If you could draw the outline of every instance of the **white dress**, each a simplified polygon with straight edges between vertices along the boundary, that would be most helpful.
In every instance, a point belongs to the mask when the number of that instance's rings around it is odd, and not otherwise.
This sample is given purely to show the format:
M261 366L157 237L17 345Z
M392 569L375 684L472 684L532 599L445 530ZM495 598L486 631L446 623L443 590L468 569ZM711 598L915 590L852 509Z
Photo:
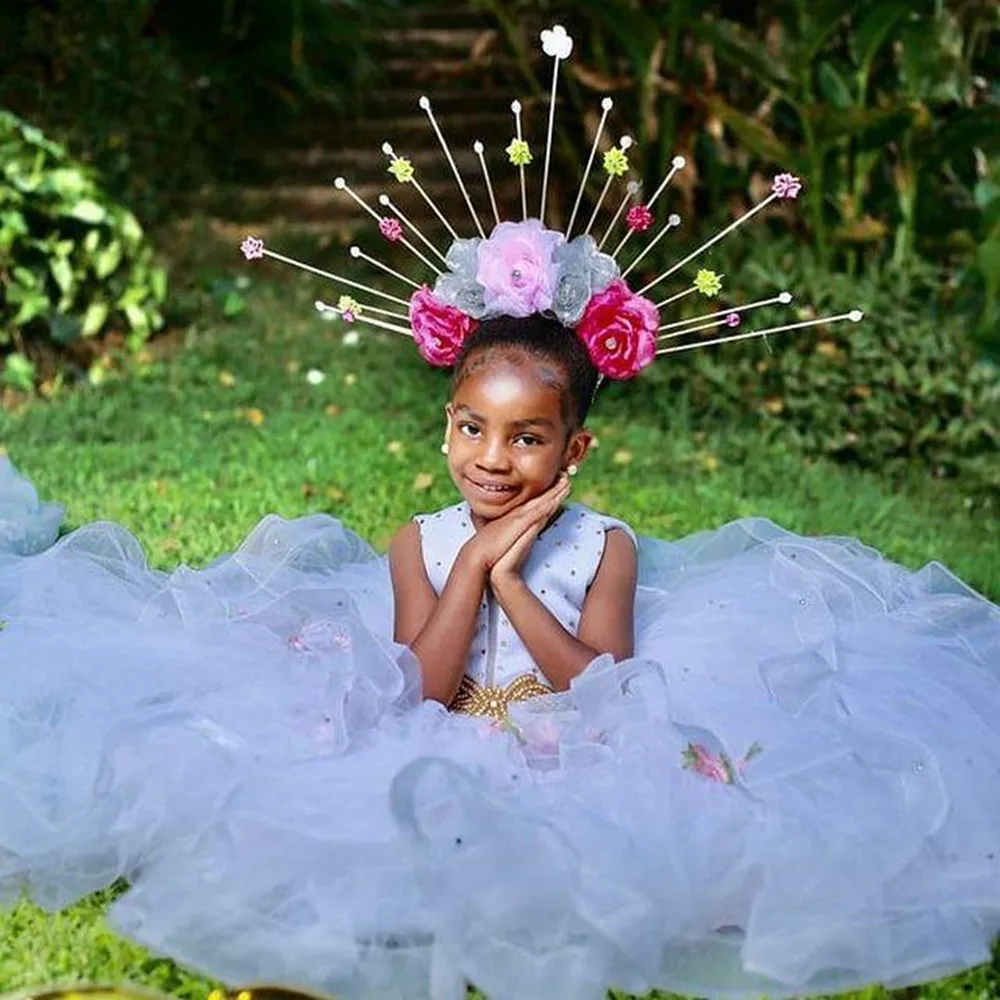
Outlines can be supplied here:
M0 898L28 890L45 906L59 907L124 875L131 884L110 915L120 932L232 984L269 980L353 999L460 1000L469 981L497 1000L600 1000L609 985L638 994L657 988L714 997L786 996L931 979L984 961L1000 928L1000 611L937 564L912 574L852 539L803 539L762 520L744 520L675 543L640 537L635 658L618 664L599 657L564 694L551 694L501 610L488 598L481 610L460 713L420 698L419 665L392 637L392 594L386 561L332 517L265 518L237 551L200 570L151 571L138 542L120 526L98 522L52 542L59 514L4 462L0 475ZM573 504L540 537L523 568L527 584L565 628L573 631L609 531L624 524ZM426 572L439 589L472 526L464 503L418 518Z

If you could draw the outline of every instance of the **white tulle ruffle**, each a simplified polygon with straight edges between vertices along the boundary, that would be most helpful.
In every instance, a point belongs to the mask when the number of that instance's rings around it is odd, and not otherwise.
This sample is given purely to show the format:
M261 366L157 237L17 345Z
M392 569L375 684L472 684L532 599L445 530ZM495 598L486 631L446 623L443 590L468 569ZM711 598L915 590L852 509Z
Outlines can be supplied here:
M239 549L201 570L152 571L137 540L117 524L94 523L54 542L60 515L7 465L0 465L0 842L0 893L10 901L23 889L55 909L124 875L132 886L111 912L115 927L152 948L232 983L278 981L352 998L459 999L471 980L495 1000L599 1000L610 985L639 994L656 987L705 996L786 996L931 979L982 961L1000 927L1000 612L938 565L910 574L852 539L802 539L763 520L745 520L674 543L643 538L634 660L596 660L567 693L518 705L505 729L420 701L418 665L391 637L392 597L385 560L333 518L264 519Z

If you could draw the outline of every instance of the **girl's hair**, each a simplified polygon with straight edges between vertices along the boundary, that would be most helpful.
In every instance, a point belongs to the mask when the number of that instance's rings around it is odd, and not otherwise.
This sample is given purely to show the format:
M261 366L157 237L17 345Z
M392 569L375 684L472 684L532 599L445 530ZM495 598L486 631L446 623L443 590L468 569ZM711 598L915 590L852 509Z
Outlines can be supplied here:
M524 318L502 316L483 321L467 338L455 363L453 381L455 390L467 375L478 366L474 362L479 355L486 362L491 354L524 352L541 361L547 361L559 367L564 375L560 382L563 418L578 427L583 425L591 407L598 382L598 371L590 360L586 346L573 330L563 326L558 320L540 313Z

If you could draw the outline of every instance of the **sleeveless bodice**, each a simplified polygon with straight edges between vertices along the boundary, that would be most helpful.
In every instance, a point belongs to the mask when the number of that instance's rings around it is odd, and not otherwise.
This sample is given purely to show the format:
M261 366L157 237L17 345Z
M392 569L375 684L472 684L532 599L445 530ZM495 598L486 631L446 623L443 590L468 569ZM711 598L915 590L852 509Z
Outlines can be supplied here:
M567 631L576 636L586 595L601 562L608 530L619 526L635 539L628 525L576 503L565 508L557 519L540 533L522 566L522 577L529 589ZM502 717L508 703L552 691L506 614L487 588L480 605L462 687L452 706L455 710ZM435 593L440 594L462 547L476 533L468 503L463 502L437 512L416 516L420 532L424 566Z

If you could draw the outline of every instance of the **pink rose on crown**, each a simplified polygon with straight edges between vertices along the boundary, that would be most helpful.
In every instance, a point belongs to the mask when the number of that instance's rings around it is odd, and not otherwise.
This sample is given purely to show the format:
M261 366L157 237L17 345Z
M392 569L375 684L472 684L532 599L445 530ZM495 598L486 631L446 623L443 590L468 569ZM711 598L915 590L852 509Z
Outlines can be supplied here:
M453 365L457 359L466 338L477 325L474 320L456 308L436 298L428 287L424 286L416 291L411 297L409 305L409 318L414 340L421 356L431 365L442 367Z
M608 287L591 298L583 315L575 330L587 347L591 360L601 373L609 378L626 379L633 377L654 360L659 322L659 313L654 303L631 292L624 280L616 279Z
M505 222L495 227L488 240L480 244L476 280L484 289L484 299L487 316L504 315L514 317L524 317L551 309L556 279L556 269L553 259L554 251L565 240L561 234L545 228L538 219L530 219L519 223Z

